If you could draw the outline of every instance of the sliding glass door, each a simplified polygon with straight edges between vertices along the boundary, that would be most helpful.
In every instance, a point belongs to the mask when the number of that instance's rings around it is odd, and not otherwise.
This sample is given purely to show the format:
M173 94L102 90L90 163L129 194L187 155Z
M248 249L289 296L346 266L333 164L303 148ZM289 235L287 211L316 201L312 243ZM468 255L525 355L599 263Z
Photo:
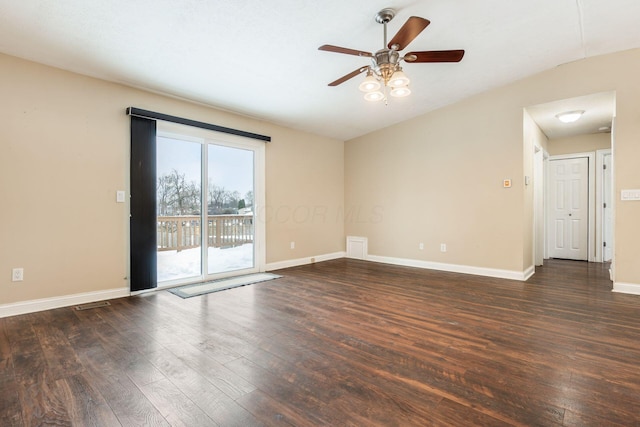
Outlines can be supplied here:
M254 151L212 144L207 144L208 166L207 170L208 182L208 216L207 220L208 230L208 260L207 264L208 274L226 273L230 271L252 268L254 264Z
M256 254L256 228L255 213L257 204L254 196L256 192L256 149L251 146L174 133L159 131L156 141L157 177L156 207L157 217L157 262L158 282L160 286L194 282L239 273L257 271Z

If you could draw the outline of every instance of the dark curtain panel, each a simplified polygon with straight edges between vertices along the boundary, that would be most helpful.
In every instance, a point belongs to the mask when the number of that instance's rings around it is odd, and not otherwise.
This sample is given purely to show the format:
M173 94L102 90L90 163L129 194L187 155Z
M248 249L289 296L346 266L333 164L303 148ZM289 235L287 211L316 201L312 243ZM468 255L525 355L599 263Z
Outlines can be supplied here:
M156 121L138 117L131 116L131 143L130 188L130 277L131 291L137 291L156 288L157 284L156 199Z

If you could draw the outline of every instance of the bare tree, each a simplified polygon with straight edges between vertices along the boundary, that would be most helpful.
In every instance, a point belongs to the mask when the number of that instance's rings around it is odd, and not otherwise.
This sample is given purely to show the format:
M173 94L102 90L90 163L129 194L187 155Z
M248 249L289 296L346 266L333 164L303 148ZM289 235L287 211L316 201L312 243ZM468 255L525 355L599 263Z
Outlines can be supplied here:
M253 191L248 191L245 195L244 197L245 203L247 207L252 207L254 204L254 196Z
M168 214L170 193L171 191L168 176L164 175L158 178L156 195L157 199L157 207L159 215L163 216Z
M225 202L226 195L227 191L222 187L216 186L210 178L208 188L209 204L213 209L218 209L222 208Z
M171 173L159 177L157 186L158 190L157 197L160 215L186 215L199 213L200 209L200 186L193 181L187 183L184 173L180 173L174 168Z
M239 192L238 191L235 191L231 192L227 192L226 197L225 203L225 207L230 208L237 208L238 202L240 198L241 197Z
M201 190L200 185L193 181L192 181L187 185L186 201L186 205L187 213L194 215L200 214L201 200Z

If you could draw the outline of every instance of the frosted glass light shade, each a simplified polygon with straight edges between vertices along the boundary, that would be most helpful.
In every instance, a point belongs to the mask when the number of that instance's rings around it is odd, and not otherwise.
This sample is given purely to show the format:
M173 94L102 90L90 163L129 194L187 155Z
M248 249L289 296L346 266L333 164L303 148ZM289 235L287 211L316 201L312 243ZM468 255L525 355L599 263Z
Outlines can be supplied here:
M384 95L382 92L378 91L372 91L374 92L369 92L364 95L364 99L371 102L379 101L383 99L384 99Z
M410 95L411 91L408 87L404 86L400 87L397 87L392 89L390 93L392 97L404 97Z
M379 81L370 73L369 73L359 86L359 90L363 92L368 92L377 91L380 87L381 86Z
M410 82L409 78L405 75L401 68L394 72L389 81L388 85L395 88L408 85Z

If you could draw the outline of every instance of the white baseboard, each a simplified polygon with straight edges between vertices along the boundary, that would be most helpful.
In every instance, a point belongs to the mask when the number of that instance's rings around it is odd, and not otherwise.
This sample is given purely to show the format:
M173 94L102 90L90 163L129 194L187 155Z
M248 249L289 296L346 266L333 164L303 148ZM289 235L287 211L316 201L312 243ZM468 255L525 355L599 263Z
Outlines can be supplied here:
M640 295L640 284L624 283L618 282L614 282L612 291L615 292L624 293L629 294Z
M527 280L534 273L534 267L529 267L525 272L469 266L453 264L440 263L425 261L409 259L389 257L372 255L368 255L366 260L383 263L420 268L475 275L523 281Z
M532 265L523 272L523 278L521 279L516 279L519 280L525 281L532 277L535 273L535 267L536 266Z
M271 263L266 264L265 271L269 271L293 267L310 264L314 262L319 262L343 258L347 257L346 256L346 252L338 252L334 253L314 256ZM311 262L312 257L315 261Z
M0 305L0 318L30 313L69 306L129 296L130 292L128 288L118 288L109 290L76 294L68 295L64 296L25 301L15 303Z

